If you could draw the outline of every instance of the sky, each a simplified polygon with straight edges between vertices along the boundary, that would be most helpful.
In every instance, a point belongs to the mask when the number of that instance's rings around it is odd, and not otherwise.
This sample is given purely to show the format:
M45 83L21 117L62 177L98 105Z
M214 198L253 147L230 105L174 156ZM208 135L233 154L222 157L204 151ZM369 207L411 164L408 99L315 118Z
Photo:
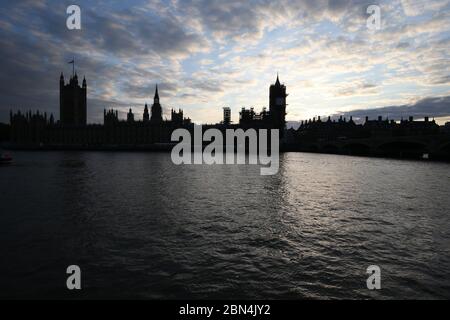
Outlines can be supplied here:
M131 107L137 119L141 119L145 102L152 104L155 87L157 83L164 115L170 117L170 108L183 109L185 115L197 123L215 123L222 120L222 107L231 107L233 121L238 122L241 107L253 107L258 110L268 106L270 84L274 83L278 74L288 93L287 121L298 121L320 116L353 115L356 120L380 115L394 119L430 116L442 123L450 120L450 0L429 1L417 0L370 1L364 0L237 0L95 1L2 0L0 14L0 122L8 122L10 110L38 110L53 114L59 119L59 76L62 71L68 80L73 67L67 63L74 58L78 78L86 77L88 88L88 123L102 123L103 108L118 108L122 119ZM66 7L76 3L81 9L81 30L69 30L66 26ZM380 7L381 24L377 31L367 27L367 7L374 4Z

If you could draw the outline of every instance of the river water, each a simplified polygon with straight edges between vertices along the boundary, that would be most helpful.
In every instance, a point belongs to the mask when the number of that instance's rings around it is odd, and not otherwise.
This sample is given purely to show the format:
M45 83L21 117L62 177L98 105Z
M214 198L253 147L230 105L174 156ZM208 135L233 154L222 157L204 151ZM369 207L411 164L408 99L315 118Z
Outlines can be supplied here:
M261 177L258 165L173 165L169 153L95 152L14 152L15 164L0 167L0 289L1 298L142 298L159 299L186 298L301 299L306 298L337 299L450 298L450 164L440 163L301 153L281 154L279 174ZM66 267L77 264L81 269L82 290L69 292L66 287ZM366 268L375 264L381 268L381 290L368 290Z

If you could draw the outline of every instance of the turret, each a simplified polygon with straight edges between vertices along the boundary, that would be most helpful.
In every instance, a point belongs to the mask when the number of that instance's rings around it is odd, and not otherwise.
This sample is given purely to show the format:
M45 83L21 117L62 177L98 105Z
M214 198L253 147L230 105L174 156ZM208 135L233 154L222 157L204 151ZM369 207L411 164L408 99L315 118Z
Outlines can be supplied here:
M156 84L156 86L154 98L154 102L151 109L151 122L154 123L160 123L163 121L162 116L162 108L159 102L159 98L158 87Z
M85 90L87 87L87 83L85 77L84 76L82 86Z
M143 121L145 122L149 121L149 115L148 106L146 102L144 109L143 117Z
M158 86L156 83L156 86L154 98L154 103L157 104L159 103L159 95L158 90Z
M130 108L128 113L127 116L127 121L130 122L134 122L134 115L131 108Z

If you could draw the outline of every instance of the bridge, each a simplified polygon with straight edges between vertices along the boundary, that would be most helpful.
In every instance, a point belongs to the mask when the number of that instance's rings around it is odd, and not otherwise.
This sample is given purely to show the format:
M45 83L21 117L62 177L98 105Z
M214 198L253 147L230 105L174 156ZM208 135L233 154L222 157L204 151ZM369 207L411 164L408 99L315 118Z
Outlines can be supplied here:
M318 139L315 141L301 141L293 145L290 144L286 146L286 151L297 151L351 155L374 156L380 156L404 158L421 158L426 157L437 160L450 160L450 135L445 134L439 135L404 136L394 137L381 137L353 139L343 138L336 138L332 140L322 139Z

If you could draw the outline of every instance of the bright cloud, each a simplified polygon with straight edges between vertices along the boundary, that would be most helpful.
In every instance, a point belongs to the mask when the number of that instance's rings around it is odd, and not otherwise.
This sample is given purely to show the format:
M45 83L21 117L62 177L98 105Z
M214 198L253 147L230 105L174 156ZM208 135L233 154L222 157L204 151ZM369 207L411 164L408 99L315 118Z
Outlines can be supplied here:
M9 109L37 109L58 114L58 81L61 70L70 75L70 67L66 62L75 57L78 75L86 75L88 83L88 113L90 122L100 122L103 108L114 107L125 112L131 106L139 119L145 102L151 103L155 84L159 83L161 100L166 112L172 108L181 108L196 122L219 122L223 106L232 107L233 121L237 121L241 106L260 108L268 105L268 88L278 73L288 89L288 120L293 121L323 115L374 109L381 113L387 105L410 106L413 101L421 101L408 110L414 115L436 112L432 104L439 100L439 117L450 116L450 105L445 97L450 95L449 47L450 43L450 1L397 0L377 2L381 9L381 29L373 32L366 27L367 7L374 2L361 0L287 0L271 1L203 0L131 1L121 2L99 1L77 1L82 11L82 31L69 31L65 26L66 8L70 3L63 1L2 1L0 18L0 121L7 121Z

